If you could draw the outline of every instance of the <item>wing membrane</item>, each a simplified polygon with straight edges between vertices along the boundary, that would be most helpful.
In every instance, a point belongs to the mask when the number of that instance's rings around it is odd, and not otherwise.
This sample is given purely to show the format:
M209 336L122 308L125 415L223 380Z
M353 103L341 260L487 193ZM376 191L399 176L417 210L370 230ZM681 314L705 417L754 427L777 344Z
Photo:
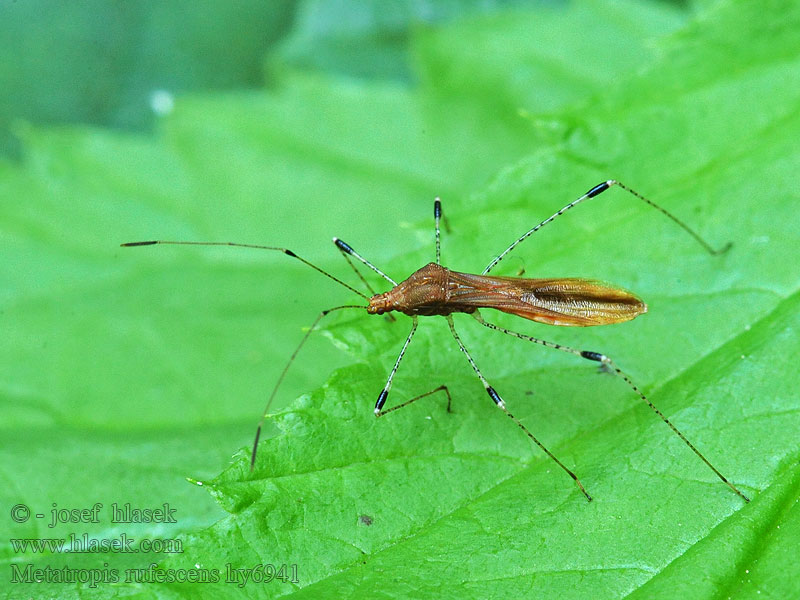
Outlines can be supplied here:
M531 320L548 324L566 326L589 326L610 324L628 321L647 311L647 305L633 294L623 289L600 281L577 278L531 279L508 277L483 276L450 271L449 301L466 308L492 308Z

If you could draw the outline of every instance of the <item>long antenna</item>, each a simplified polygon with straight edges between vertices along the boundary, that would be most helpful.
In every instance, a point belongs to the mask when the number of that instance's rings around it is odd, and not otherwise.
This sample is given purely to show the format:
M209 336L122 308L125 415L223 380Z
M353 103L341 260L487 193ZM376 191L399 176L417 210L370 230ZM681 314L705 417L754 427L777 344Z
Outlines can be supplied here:
M185 241L152 240L148 241L129 242L121 244L122 247L130 247L154 245L160 244L206 246L223 246L249 248L264 250L278 251L297 259L320 273L368 301L368 296L331 274L303 258L287 248L230 242L207 242ZM280 386L284 379L290 366L312 332L323 317L332 312L349 308L356 308L364 310L368 307L361 305L343 305L321 312L305 334L282 371L268 399L258 425L251 455L251 472L254 466L263 423ZM336 244L344 251L350 247L342 248L341 244ZM356 255L360 260L365 261Z
M254 467L257 453L257 449L263 425L271 405L276 395L278 390L295 358L313 331L321 320L323 318L332 312L344 309L356 308L365 310L368 307L360 305L343 305L322 311L313 322L290 357L280 375L270 395L258 424L251 455L250 471L252 471Z
M325 276L367 300L369 299L366 295L329 273L320 268L286 248L278 247L272 247L259 245L229 242L206 242L184 241L175 241L155 240L153 241L148 241L130 242L121 244L122 247L130 247L162 244L179 245L212 246L223 246L238 247L278 251L297 259Z

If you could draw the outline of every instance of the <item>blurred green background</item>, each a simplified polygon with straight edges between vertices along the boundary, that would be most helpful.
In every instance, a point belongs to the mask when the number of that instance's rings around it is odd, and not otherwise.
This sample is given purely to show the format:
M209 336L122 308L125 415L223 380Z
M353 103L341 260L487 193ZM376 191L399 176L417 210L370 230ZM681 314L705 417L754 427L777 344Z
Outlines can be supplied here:
M9 523L11 535L182 536L192 550L183 555L57 556L18 551L2 536L4 571L25 564L95 568L106 559L114 568L299 562L302 585L202 588L207 596L290 594L341 597L356 587L397 597L451 597L453 586L470 581L468 597L520 597L522 589L563 597L668 597L680 588L690 597L727 595L787 597L785 549L800 537L788 499L796 497L797 378L789 362L796 348L798 218L796 214L799 116L797 9L789 2L535 2L511 1L390 2L302 1L56 3L20 0L0 3L0 234L3 244L0 286L3 509L22 502L36 510L118 502L144 507L170 502L179 512L176 526L95 524L48 529L43 522ZM593 185L615 176L679 214L715 244L734 241L732 252L713 260L667 223L621 194L581 207L503 262L499 275L599 277L633 289L648 301L651 314L619 328L557 331L496 317L504 326L611 355L627 368L757 502L749 529L735 519L741 503L680 445L625 389L564 357L538 352L459 321L465 340L526 421L598 490L602 513L587 512L564 477L495 417L444 327L433 323L420 332L396 381L395 398L410 397L446 380L461 401L452 420L426 425L436 402L387 425L370 422L372 405L407 331L407 323L339 314L303 349L272 409L284 412L255 479L246 472L246 453L261 409L288 356L319 310L359 299L285 256L231 249L164 247L120 249L120 242L144 239L215 240L284 246L356 285L355 277L329 241L340 236L397 280L433 258L432 199L441 195L453 231L443 237L443 264L478 272L515 237ZM8 596L193 596L190 586L136 585L12 584ZM446 568L421 559L457 540ZM762 559L755 586L737 582L755 556ZM412 584L387 587L388 572L400 569ZM354 527L359 511L369 510L379 527ZM765 533L783 522L782 535L762 544ZM201 480L212 494L185 480Z
M491 14L517 7L558 6L561 2L510 0L439 2L371 2L274 0L269 2L246 0L228 4L208 1L138 2L111 2L96 0L58 7L45 0L1 3L0 39L7 56L0 67L2 147L4 153L20 152L19 141L12 133L14 120L22 119L41 124L83 123L132 130L151 130L155 124L160 90L172 95L198 91L274 89L286 69L326 73L363 80L393 81L410 88L418 78L412 66L410 46L414 29L443 23L471 15Z

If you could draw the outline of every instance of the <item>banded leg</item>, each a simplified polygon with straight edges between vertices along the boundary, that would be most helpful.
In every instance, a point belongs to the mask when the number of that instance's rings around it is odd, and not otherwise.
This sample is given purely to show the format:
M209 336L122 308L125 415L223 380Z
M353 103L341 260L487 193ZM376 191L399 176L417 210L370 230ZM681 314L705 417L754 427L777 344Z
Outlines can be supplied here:
M370 262L355 251L350 245L336 237L332 238L332 240L335 245L344 253L353 257L385 279L395 287L398 283L396 282Z
M695 231L671 213L634 190L615 180L608 180L593 187L581 196L563 207L555 213L522 235L500 254L492 260L482 273L486 274L490 271L510 252L534 233L570 209L584 201L595 197L614 186L618 186L646 204L657 210L684 230L700 244L709 254L714 255L722 254L730 248L730 242L720 249L715 249Z
M341 246L349 246L337 238L333 238L335 245L357 276L368 290L373 297L376 293L372 287L357 268L350 258L351 254L344 250ZM384 318L390 322L395 322L396 320L395 316L391 313L385 313Z
M440 263L441 254L440 249L440 220L442 216L441 203L440 199L437 197L434 202L435 235L435 241L436 263L438 266Z
M374 296L376 292L374 290L364 277L361 272L357 269L355 265L350 258L350 255L339 246L337 238L334 238L334 242L343 257L357 276L367 289L370 293L370 295Z
M440 239L440 221L442 222L447 233L449 234L450 230L446 216L442 213L441 202L440 197L436 197L434 203L435 234L436 258L436 264L441 264Z
M253 470L256 458L258 443L260 439L263 424L277 392L287 373L289 368L313 331L321 320L330 313L345 309L356 308L364 310L367 307L359 305L343 305L322 311L317 317L304 335L287 362L282 371L270 395L258 424L252 451L250 469Z
M575 474L568 468L549 450L544 445L511 413L507 409L505 403L500 396L488 382L483 375L461 340L455 329L452 316L448 314L446 318L452 334L458 344L460 349L465 356L485 388L487 393L495 403L538 447L571 477L589 502L593 499L587 492L582 484Z
M401 361L413 337L418 325L418 318L415 316L412 317L412 328L408 335L402 348L390 373L384 387L380 393L375 405L374 412L377 417L381 416L381 410L385 403L392 385L393 379L399 367Z
M547 347L567 352L585 359L599 362L610 372L621 378L660 418L716 475L723 482L746 502L750 502L749 498L731 483L685 436L644 394L633 382L629 376L616 366L612 359L603 354L591 351L579 350L509 330L491 323L486 322L476 310L473 316L478 322L488 328L528 341Z

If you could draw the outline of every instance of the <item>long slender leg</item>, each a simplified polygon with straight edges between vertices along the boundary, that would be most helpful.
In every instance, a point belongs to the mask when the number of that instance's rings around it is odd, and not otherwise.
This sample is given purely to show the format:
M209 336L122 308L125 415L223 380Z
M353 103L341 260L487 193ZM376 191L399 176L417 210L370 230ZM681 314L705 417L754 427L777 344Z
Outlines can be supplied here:
M337 248L340 252L343 257L350 266L357 276L368 290L370 294L374 296L376 292L374 290L364 277L361 272L357 269L355 265L350 258L349 254L340 248L337 243Z
M440 198L437 197L434 202L435 235L435 242L436 262L437 266L441 262L440 241L440 220L442 216L441 203Z
M364 310L366 307L358 305L343 305L322 311L317 317L304 335L287 362L273 388L259 421L251 455L251 463L250 467L252 472L254 467L256 458L258 444L263 424L268 412L277 392L287 373L289 368L305 343L318 324L324 317L333 312L345 309L356 308Z
M429 396L437 392L442 391L446 394L448 402L447 403L447 413L451 412L451 396L446 385L440 385L440 386L430 391L405 401L397 405L384 410L377 411L376 416L380 417L405 407L418 400Z
M259 245L229 242L205 242L183 241L152 240L148 241L129 242L121 244L122 247L144 246L161 244L178 245L211 246L223 246L247 248L278 251L297 259L313 269L367 300L367 296L341 280L327 272L288 249L280 247L272 247Z
M500 254L492 260L481 274L486 274L490 271L510 252L534 233L573 207L588 199L593 198L612 187L617 186L660 212L684 230L691 236L708 252L714 256L725 252L731 247L730 243L719 249L715 249L703 239L700 235L671 213L634 190L615 180L608 180L593 187L577 199L571 202L521 236Z
M591 351L579 350L509 330L485 321L477 311L473 315L479 323L491 329L528 341L547 347L567 352L585 359L599 362L612 373L620 377L660 418L718 477L722 481L732 489L735 493L749 503L750 499L730 482L685 436L644 394L633 382L629 376L616 366L612 359L603 354Z
M587 493L583 485L574 473L568 468L549 450L511 413L507 409L504 401L484 377L458 335L455 329L451 314L446 316L452 334L470 364L484 386L488 394L498 407L502 409L507 416L522 429L528 437L572 478L589 502L592 500L591 496Z
M378 274L394 286L398 284L396 282L370 262L357 253L354 249L341 239L334 237L332 240L335 245L343 252L355 258L363 264Z
M341 248L339 244L345 244L336 238L334 238L334 242L339 250L341 254L364 285L373 297L376 293L372 287L357 268L350 258L349 254ZM397 320L392 313L385 313L384 317L387 321L394 322Z
M436 260L436 264L441 264L440 239L440 221L442 222L447 233L451 233L446 215L443 214L441 206L441 201L439 197L436 197L434 204L435 232Z
M408 335L402 348L390 373L384 387L380 393L375 405L374 412L376 416L381 416L381 410L385 403L392 385L393 379L399 367L401 361L405 353L418 326L418 319L415 315L412 319L412 328Z

